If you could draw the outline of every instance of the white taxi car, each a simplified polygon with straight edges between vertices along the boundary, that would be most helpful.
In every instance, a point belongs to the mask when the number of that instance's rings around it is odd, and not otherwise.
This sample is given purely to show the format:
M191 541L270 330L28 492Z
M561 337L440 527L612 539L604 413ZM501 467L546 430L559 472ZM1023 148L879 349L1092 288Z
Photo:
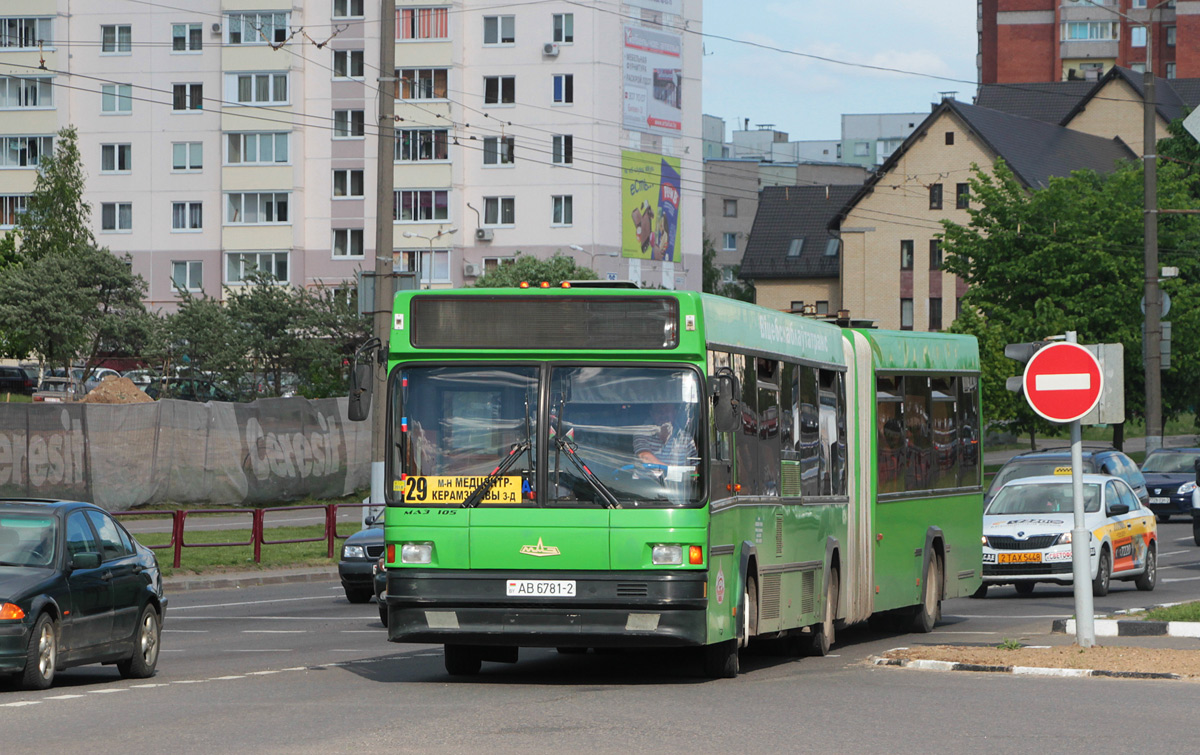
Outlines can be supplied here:
M1029 477L1012 481L1000 489L985 510L983 520L983 583L976 597L983 597L990 585L1013 584L1020 594L1030 594L1037 582L1068 584L1073 583L1071 533L1074 523L1071 477L1062 475ZM1157 577L1157 536L1155 515L1141 503L1125 480L1098 474L1083 474L1083 493L1086 527L1090 532L1090 571L1094 596L1106 596L1111 580L1135 581L1138 590L1154 590Z

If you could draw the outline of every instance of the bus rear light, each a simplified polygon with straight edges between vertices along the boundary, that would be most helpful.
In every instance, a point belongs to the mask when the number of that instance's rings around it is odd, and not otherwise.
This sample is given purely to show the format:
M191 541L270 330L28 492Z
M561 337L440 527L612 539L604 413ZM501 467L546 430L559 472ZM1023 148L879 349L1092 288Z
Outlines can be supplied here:
M7 602L0 606L0 620L16 620L23 619L26 614L20 607L12 603Z
M430 564L432 561L432 543L404 543L401 548L401 564Z
M662 544L652 546L652 564L657 565L680 565L683 563L682 558L682 545L677 545Z
M391 563L395 562L395 544L388 544L386 547L387 557L387 561Z
M701 546L694 545L689 547L689 564L694 565L699 565L703 564L703 550Z

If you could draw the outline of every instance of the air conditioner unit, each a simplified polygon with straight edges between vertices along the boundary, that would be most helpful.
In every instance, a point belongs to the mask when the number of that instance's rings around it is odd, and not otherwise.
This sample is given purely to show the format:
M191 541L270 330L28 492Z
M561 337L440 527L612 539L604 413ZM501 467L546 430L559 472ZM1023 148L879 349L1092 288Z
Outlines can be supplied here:
M464 277L480 277L483 273L482 266L476 263L466 262L464 264Z
M557 56L559 53L559 44L557 43L549 42L544 44L543 49L543 54L547 56Z
M211 24L211 30L212 34L216 35L220 35L222 30L220 22L215 22Z
M477 228L475 232L475 238L479 241L492 241L494 236L493 230L489 228Z

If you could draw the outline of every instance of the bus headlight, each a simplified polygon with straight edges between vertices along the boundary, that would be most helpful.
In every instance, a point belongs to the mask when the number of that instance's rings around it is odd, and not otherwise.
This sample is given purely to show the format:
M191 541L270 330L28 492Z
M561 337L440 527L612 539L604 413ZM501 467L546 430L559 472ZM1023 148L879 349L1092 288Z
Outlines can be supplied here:
M407 543L402 545L401 552L401 563L406 564L430 564L432 561L432 555L433 543Z
M652 565L681 565L683 562L683 551L681 545L660 544L652 546Z

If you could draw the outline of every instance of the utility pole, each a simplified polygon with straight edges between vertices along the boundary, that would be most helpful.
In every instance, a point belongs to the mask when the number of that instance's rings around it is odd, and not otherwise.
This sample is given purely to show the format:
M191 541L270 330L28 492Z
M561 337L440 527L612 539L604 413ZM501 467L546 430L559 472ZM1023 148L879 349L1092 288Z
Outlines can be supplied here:
M1145 451L1149 453L1163 446L1161 371L1162 302L1158 279L1157 202L1156 181L1156 105L1155 76L1151 58L1154 28L1151 14L1147 28L1146 69L1143 76L1143 98L1144 238L1144 286L1145 308L1144 360L1145 378Z
M396 0L381 0L380 23L380 49L378 87L377 205L376 216L373 332L380 342L379 357L381 364L376 366L372 413L372 450L370 504L378 506L385 504L386 414L386 361L389 350L394 289L393 249L394 231L392 217L394 196L395 108L395 40Z

